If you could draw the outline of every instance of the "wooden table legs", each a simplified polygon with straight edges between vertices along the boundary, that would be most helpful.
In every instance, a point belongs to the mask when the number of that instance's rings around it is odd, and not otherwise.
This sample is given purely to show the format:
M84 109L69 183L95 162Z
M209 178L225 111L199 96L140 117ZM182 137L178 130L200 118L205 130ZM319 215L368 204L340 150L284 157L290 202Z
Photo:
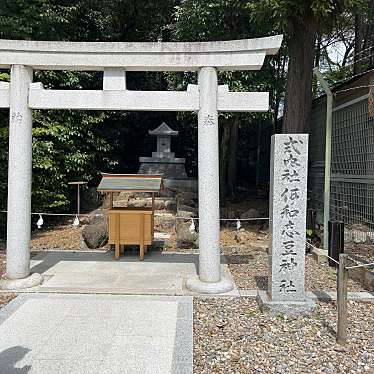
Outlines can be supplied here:
M115 258L117 261L120 257L120 245L121 244L117 243L115 245Z
M139 214L139 231L135 230L132 236L129 236L125 238L120 236L121 228L121 218L119 214L111 213L110 219L110 223L112 226L112 231L110 231L110 242L115 244L115 248L114 259L117 260L120 258L122 249L124 253L124 247L123 243L132 244L139 244L139 255L140 261L143 261L145 253L147 253L147 247L146 243L150 244L149 239L145 238L145 233L146 225L150 222L145 220L146 216L145 214ZM151 217L151 222L152 226L153 219Z
M140 217L140 252L140 261L143 261L144 259L144 216L143 213Z

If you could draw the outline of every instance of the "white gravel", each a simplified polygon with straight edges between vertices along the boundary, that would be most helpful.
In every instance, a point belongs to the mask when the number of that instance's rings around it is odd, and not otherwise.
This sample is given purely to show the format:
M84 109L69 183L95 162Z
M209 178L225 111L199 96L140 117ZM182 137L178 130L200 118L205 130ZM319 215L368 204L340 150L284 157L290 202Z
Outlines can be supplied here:
M194 303L194 374L223 373L317 373L321 374L356 373L374 373L374 303L349 302L349 320L348 343L346 347L339 346L335 340L336 318L336 308L334 304L318 302L317 312L309 317L286 318L280 316L276 317L260 312L256 300L243 298L211 298L203 299L195 298Z

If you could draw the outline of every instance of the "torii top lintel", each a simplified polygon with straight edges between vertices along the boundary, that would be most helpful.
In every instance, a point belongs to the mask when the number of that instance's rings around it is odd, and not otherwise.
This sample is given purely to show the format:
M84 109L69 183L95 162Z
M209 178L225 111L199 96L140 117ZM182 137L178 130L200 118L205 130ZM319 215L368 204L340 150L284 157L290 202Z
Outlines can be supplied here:
M73 42L39 41L9 40L0 40L0 68L8 68L12 65L28 65L34 69L47 70L102 70L108 67L121 67L129 71L195 71L202 67L207 66L215 67L219 70L259 70L263 64L266 55L276 54L282 43L282 34L269 37L227 41L201 42Z

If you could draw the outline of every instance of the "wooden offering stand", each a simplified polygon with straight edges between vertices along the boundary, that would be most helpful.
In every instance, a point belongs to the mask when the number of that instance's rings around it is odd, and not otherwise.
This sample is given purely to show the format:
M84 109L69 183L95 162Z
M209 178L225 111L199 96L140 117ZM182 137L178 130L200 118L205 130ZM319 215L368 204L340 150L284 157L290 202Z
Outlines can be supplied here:
M139 245L140 249L140 260L144 260L144 255L147 251L147 246L152 244L154 233L154 201L155 193L159 193L163 186L162 175L123 174L108 174L102 173L102 179L97 189L99 193L110 193L110 207L108 212L109 224L109 239L108 243L115 245L115 259L119 259L122 245ZM113 207L113 193L119 192L144 193L150 193L152 196L152 208Z

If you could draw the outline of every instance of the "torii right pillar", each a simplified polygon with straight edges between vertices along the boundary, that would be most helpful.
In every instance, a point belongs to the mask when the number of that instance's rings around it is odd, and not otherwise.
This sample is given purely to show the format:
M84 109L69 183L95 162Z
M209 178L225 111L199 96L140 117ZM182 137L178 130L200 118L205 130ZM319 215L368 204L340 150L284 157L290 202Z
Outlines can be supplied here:
M188 279L186 285L191 291L202 293L223 293L231 291L235 286L231 279L226 278L221 276L220 253L220 226L219 181L219 146L218 123L218 111L217 107L218 97L218 87L217 72L215 68L211 67L204 67L199 70L198 79L199 101L198 126L198 180L199 202L199 277Z

